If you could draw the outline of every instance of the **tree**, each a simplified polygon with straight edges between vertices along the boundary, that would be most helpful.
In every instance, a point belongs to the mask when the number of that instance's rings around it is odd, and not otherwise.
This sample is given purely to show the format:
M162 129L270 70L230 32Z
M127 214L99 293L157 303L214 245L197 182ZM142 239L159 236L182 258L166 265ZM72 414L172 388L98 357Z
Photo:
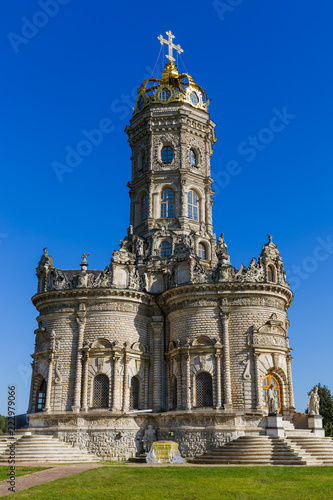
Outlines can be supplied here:
M4 417L6 416L0 415L0 435L7 432L8 430L8 420Z
M323 419L323 426L325 430L325 435L333 437L333 397L330 391L326 385L322 385L317 383L318 388L318 392L320 399L320 403L319 412ZM315 388L314 386L312 390ZM308 394L310 394L310 390Z

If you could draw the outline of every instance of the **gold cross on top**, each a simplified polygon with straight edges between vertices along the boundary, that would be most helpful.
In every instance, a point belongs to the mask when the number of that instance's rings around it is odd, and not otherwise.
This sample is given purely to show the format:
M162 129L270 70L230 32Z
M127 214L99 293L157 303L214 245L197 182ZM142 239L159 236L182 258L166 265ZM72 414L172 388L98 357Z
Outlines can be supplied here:
M161 46L164 43L168 45L169 54L165 56L170 60L168 61L176 61L173 57L173 49L175 49L179 54L183 52L183 49L179 46L181 45L174 45L172 41L175 36L171 33L173 32L169 31L165 33L168 35L168 40L165 40L161 34L157 39L161 42Z

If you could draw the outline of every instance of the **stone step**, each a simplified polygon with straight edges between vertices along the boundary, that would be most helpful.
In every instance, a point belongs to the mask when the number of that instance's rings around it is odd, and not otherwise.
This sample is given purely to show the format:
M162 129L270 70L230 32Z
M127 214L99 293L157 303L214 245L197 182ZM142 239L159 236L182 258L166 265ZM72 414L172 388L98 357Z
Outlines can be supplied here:
M41 462L55 462L60 463L83 462L96 462L102 460L94 454L89 453L85 450L81 450L72 446L68 443L63 442L54 437L47 435L29 435L27 436L23 436L17 440L15 451L16 460L20 462L34 461ZM8 460L9 454L8 442L7 444L0 454L0 460L4 461Z
M232 464L238 465L236 464L243 465L305 465L308 463L302 460L272 460L268 459L264 460L257 459L251 458L253 459L221 459L217 458L211 459L207 459L195 458L197 459L188 460L192 463L213 464L223 464L227 465L229 464L234 465Z
M229 443L218 449L212 450L194 459L194 463L253 464L263 464L263 463L275 465L304 465L308 463L320 465L319 461L296 443L292 441L277 437L262 436L254 439L251 437L241 437L236 440Z

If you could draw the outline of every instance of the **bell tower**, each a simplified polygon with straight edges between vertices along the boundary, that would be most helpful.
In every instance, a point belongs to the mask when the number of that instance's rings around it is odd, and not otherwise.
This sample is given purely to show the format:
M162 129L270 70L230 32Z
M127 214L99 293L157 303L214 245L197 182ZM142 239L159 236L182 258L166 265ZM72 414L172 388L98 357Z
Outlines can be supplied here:
M216 245L212 222L212 185L210 159L216 139L214 131L215 125L210 118L206 93L188 73L179 73L172 51L182 52L181 46L172 44L173 34L167 31L168 40L158 36L161 44L168 44L168 61L160 78L146 79L138 89L138 95L130 124L126 128L132 153L132 179L129 183L131 204L130 223L135 234L149 242L152 256L163 257L173 255L175 247L180 238L185 238L191 245L195 254L208 263L216 262L215 249Z

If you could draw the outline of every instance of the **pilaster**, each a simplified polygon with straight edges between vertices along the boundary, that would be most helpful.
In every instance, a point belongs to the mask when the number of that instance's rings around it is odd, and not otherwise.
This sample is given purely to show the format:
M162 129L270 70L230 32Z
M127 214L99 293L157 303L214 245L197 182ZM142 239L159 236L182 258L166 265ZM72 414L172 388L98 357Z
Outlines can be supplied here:
M72 407L72 411L79 412L81 404L81 395L82 373L82 348L84 333L86 322L86 308L84 304L80 304L80 309L77 314L76 319L78 327L77 338L76 368L76 376L74 388L74 404Z
M164 349L163 348L163 329L164 331L163 316L153 316L151 326L152 324L153 344L153 409L162 409L162 374L163 358L162 358Z
M229 312L225 311L224 307L220 307L220 313L222 324L222 341L223 347L222 351L223 361L223 367L224 389L224 410L232 410L232 401L231 380L230 357L229 331Z

